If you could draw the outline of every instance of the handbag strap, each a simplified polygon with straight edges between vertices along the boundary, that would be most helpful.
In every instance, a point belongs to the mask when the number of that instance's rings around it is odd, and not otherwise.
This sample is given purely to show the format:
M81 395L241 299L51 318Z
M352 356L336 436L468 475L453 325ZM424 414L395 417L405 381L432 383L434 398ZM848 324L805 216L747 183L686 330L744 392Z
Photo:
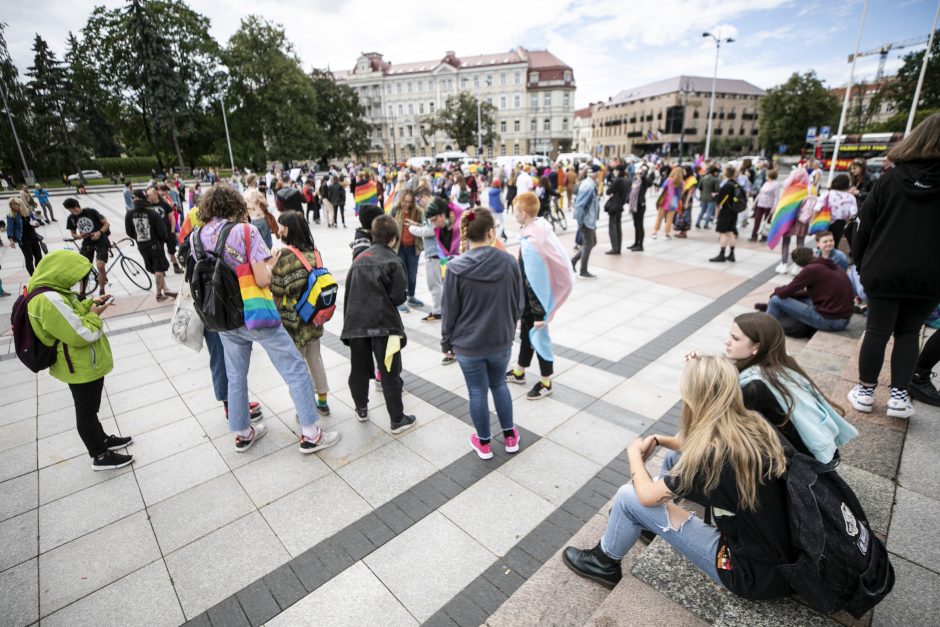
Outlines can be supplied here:
M287 249L293 253L301 263L304 267L308 273L311 272L312 268L309 262L306 258L296 247L292 246L287 246Z

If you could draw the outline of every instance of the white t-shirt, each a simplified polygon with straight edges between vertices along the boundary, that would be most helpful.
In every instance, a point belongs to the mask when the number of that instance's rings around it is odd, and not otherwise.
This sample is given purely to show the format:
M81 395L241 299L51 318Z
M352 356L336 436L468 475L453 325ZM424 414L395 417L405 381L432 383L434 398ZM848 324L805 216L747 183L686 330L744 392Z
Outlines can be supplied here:
M534 187L531 176L527 172L523 171L518 176L516 180L517 195L521 195L523 193L533 191Z

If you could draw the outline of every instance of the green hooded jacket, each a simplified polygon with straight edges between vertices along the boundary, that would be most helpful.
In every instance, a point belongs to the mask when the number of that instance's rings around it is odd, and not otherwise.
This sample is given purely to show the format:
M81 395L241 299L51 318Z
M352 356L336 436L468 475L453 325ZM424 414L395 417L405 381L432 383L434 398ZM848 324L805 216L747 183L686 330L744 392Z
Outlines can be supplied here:
M52 376L66 383L86 383L103 377L113 369L112 351L104 332L102 319L90 310L94 303L90 298L82 301L69 289L91 271L91 262L76 251L61 250L51 252L40 261L26 287L30 291L40 287L49 287L55 291L42 293L31 300L28 305L28 312L33 330L38 340L49 347L58 339L57 358L49 370ZM68 360L65 355L65 346L68 350Z

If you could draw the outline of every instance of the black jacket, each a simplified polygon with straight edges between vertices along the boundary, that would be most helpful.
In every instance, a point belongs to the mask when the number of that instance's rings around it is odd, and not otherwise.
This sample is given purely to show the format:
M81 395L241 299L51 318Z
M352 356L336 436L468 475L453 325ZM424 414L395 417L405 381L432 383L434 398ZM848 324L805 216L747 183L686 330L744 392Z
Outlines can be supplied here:
M334 183L329 186L328 196L330 201L333 205L341 210L345 207L346 197L346 192L344 187L339 183Z
M877 180L859 213L859 226L853 242L853 257L857 264L866 293L871 296L890 298L916 298L940 300L940 247L936 238L940 232L940 160L900 163Z
M616 213L624 211L624 205L629 201L629 185L627 179L622 176L616 176L613 180L609 188L609 192L610 196L604 206L604 211L608 213Z
M470 250L449 262L444 282L442 302L442 347L445 352L453 350L465 356L481 356L511 348L515 335L516 325L523 309L524 295L522 278L519 266L512 256L491 246Z
M125 230L128 236L135 240L139 246L149 246L160 245L168 240L168 231L166 227L166 221L162 219L154 207L143 201L135 200L133 208L125 214Z
M385 244L375 244L358 256L350 266L345 283L344 320L341 338L347 344L349 339L376 337L393 335L406 336L397 307L405 302L407 297L407 277L404 265L397 255Z

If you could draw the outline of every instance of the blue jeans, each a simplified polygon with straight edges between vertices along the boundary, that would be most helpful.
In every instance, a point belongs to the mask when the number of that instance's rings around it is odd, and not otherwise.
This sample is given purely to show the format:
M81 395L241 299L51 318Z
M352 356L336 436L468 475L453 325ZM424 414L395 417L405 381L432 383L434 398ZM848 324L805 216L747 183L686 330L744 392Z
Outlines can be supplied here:
M716 207L716 201L710 201L708 202L702 203L702 207L698 218L696 221L696 226L700 226L704 218L706 229L710 226L711 221L713 220Z
M414 246L408 246L400 245L398 255L404 264L407 272L407 280L408 288L407 293L410 298L414 298L416 286L416 278L418 267L418 254Z
M483 440L489 440L491 435L487 391L492 391L495 409L498 417L501 429L505 431L513 429L512 399L506 383L506 374L511 356L511 348L481 356L469 357L457 352L456 357L464 376L468 389L471 418L479 438Z
M721 584L716 565L716 558L720 537L718 529L707 525L690 511L686 520L677 528L672 527L666 504L649 507L641 505L632 484L626 484L617 491L606 530L601 542L601 548L611 558L621 560L636 542L642 529L650 530L660 536L715 582ZM661 475L665 475L679 459L679 453L668 451L662 465Z
M229 427L232 432L242 431L249 428L249 419L247 378L253 342L260 343L288 387L302 426L311 426L318 421L314 391L307 365L283 326L272 328L250 330L244 327L220 333L228 379Z
M216 399L221 402L227 401L228 395L228 381L225 364L224 349L219 334L220 333L204 330L204 337L206 346L210 356L210 371Z
M769 300L766 313L778 319L784 314L816 329L826 331L840 331L846 328L849 322L849 318L841 319L828 319L823 317L816 311L812 301L808 298L803 299L783 298L773 295Z

